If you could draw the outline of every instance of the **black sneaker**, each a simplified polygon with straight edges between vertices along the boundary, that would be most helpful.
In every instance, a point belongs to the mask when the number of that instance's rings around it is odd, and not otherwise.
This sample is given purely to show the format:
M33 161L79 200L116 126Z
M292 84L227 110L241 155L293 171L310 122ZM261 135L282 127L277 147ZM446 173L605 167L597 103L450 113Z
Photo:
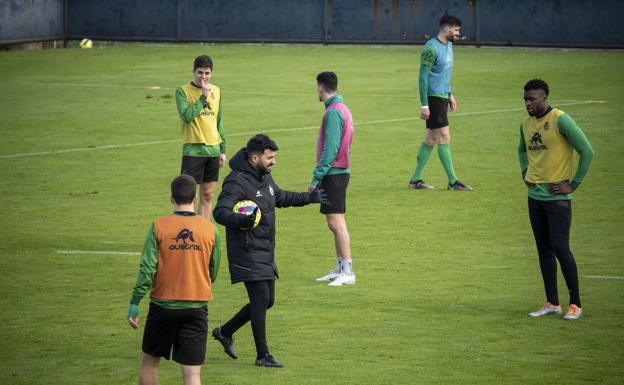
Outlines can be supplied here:
M282 368L285 366L273 358L274 357L268 354L263 357L256 359L255 365L259 366L268 367L278 368Z
M455 183L451 184L448 185L448 190L463 191L473 191L473 189L471 186L463 184L463 183L458 180Z
M224 352L229 356L234 359L238 358L233 346L234 338L232 337L225 337L221 332L220 326L212 330L212 334L213 338L220 342L224 349Z
M422 180L417 180L419 181L410 181L408 185L408 189L434 189L434 187L430 185L426 184L427 183Z

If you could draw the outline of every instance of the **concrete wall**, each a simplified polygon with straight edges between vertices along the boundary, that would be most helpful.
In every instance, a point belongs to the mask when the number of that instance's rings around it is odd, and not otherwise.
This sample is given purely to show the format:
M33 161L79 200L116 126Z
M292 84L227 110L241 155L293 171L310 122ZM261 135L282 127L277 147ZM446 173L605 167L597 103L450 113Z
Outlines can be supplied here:
M466 44L483 45L590 46L597 47L624 47L624 24L617 19L624 11L624 0L325 0L21 0L0 0L0 43L8 40L41 38L64 35L63 24L64 10L67 16L67 38L74 39L88 37L99 40L278 42L351 43L421 43L437 32L437 22L442 14L451 13L463 21L462 30Z
M42 40L62 39L64 35L64 26L63 22L64 0L0 0L0 43L24 42Z
M177 0L68 0L68 30L70 38L79 38L88 37L93 39L110 40L124 39L137 40L155 40L160 41L175 40L177 33Z
M611 45L624 46L624 24L620 19L624 11L624 0L524 0L520 1L480 0L477 4L480 21L479 36L481 42L499 44L533 44L565 46L570 45L590 45L606 46Z

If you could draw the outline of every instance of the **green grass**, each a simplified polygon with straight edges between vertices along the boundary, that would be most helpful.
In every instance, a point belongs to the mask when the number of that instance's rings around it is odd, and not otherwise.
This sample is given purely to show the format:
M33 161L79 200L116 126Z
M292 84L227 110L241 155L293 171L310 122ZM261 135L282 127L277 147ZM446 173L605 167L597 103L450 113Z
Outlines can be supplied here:
M461 180L476 187L473 193L444 192L446 178L435 153L426 168L425 179L439 188L433 192L408 191L406 187L424 131L417 94L418 47L244 45L121 45L115 47L24 52L0 52L0 170L1 234L0 384L127 384L137 382L142 332L129 329L124 317L138 267L138 256L78 254L58 254L57 250L140 251L150 221L169 212L168 184L180 169L179 123L172 94L175 86L191 80L192 59L206 52L216 61L214 82L222 88L225 129L229 135L229 157L255 132L268 132L281 146L273 176L283 189L304 191L313 168L316 131L323 109L315 94L315 74L332 69L340 75L340 88L356 120L347 216L358 283L355 287L329 288L313 280L333 267L333 240L316 206L278 211L277 258L282 277L277 283L277 305L268 312L268 340L272 353L288 367L282 370L257 369L250 328L246 326L236 336L240 360L229 360L211 338L202 377L205 384L619 384L624 380L624 280L590 278L586 276L624 276L624 233L622 192L624 136L622 121L624 52L457 48L453 86L460 108L451 118L454 163ZM525 313L543 303L543 289L526 208L526 192L519 176L516 147L523 112L522 85L537 76L551 83L551 103L570 113L591 139L597 154L585 182L575 196L571 243L579 267L585 319L567 323L558 318L528 319ZM209 328L227 320L247 299L242 285L231 286L225 262L209 311ZM161 384L180 383L179 365L163 361L160 372ZM154 142L162 143L110 148L100 146ZM561 302L568 300L560 278ZM143 301L140 314L145 317L148 301Z

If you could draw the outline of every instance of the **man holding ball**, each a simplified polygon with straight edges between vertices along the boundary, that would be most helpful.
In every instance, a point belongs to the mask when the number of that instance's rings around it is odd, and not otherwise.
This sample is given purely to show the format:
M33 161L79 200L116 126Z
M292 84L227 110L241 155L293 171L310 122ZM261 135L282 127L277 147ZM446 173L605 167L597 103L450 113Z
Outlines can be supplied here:
M274 304L275 292L275 280L279 276L274 256L275 240L275 208L306 205L312 203L326 203L327 199L323 190L319 189L313 192L293 192L281 190L270 175L271 169L276 163L277 144L264 134L257 134L248 141L246 146L233 156L229 163L232 170L225 179L213 213L216 222L226 227L228 263L232 284L244 282L250 302L244 306L229 321L212 331L212 336L222 344L226 353L232 358L238 358L233 346L233 334L250 320L257 352L256 365L267 367L284 367L269 352L266 340L266 312ZM232 211L235 205L245 200L252 200L258 207L249 215ZM255 226L256 218L261 213L260 221Z

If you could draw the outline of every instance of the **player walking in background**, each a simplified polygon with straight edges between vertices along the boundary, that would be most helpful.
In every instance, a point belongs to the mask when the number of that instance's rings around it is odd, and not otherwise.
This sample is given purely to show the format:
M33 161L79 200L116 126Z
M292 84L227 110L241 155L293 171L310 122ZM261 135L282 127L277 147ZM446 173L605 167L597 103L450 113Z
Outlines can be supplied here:
M588 170L594 154L593 148L585 135L570 116L559 110L550 106L548 102L549 88L545 81L538 79L528 81L524 87L524 99L528 116L521 125L518 151L520 166L524 182L528 189L528 208L530 220L538 252L547 301L540 310L528 313L530 317L538 317L550 314L561 314L557 288L557 261L558 259L570 296L569 308L563 318L567 320L579 319L583 314L581 303L576 262L569 248L569 236L572 216L571 195L580 185ZM579 154L578 164L574 159L574 150Z
M312 193L306 192L299 193L281 190L270 175L271 168L276 162L275 157L278 145L266 135L258 134L251 138L245 147L232 157L229 164L232 171L225 179L214 212L215 220L226 227L228 263L232 284L244 282L248 295L249 303L245 305L226 323L212 331L212 336L221 343L229 356L236 359L237 355L233 346L233 334L250 320L257 353L256 365L267 367L284 367L269 352L266 339L266 311L273 306L275 298L275 279L279 276L274 256L275 240L275 207L303 206L312 203L326 203L326 197L321 189ZM251 215L239 214L232 211L235 204L244 200L252 200L259 206ZM258 209L261 216L258 225L254 227Z
M179 115L182 121L182 129L183 151L181 173L193 176L199 185L199 202L198 213L210 220L212 209L212 197L217 185L219 170L226 162L224 130L221 121L221 107L220 88L208 82L213 74L213 63L210 57L203 55L195 58L193 71L194 81L176 88L176 103Z
M461 21L456 17L445 14L440 21L440 29L437 37L427 41L421 52L421 62L419 78L419 90L421 102L421 119L426 120L426 134L417 156L417 165L408 185L409 189L433 189L434 187L423 181L422 175L436 143L438 154L448 178L448 190L471 191L471 187L460 182L455 173L450 150L450 131L448 119L448 109L452 112L456 110L457 106L456 98L452 95L450 83L454 61L453 50L453 43L460 35Z
M351 113L343 101L343 97L337 93L338 81L335 72L323 72L317 75L317 90L319 98L325 105L325 111L318 134L316 158L317 164L313 172L313 176L308 188L309 193L320 187L325 190L329 199L329 204L321 204L320 212L325 214L327 223L334 236L336 253L336 266L330 273L317 279L317 281L331 281L328 286L339 286L356 283L356 278L352 268L352 258L350 248L350 238L345 219L346 205L346 192L350 177L350 148L354 131L353 119Z
M133 329L139 328L139 303L149 290L151 300L142 342L143 357L139 385L157 384L157 374L161 356L168 360L173 349L173 360L181 364L185 385L200 385L200 371L205 358L207 331L207 304L212 298L212 283L216 280L220 261L220 237L215 225L193 211L197 185L193 178L187 175L180 175L171 182L171 200L175 212L156 220L151 226L143 249L137 281L133 291L128 313L128 322Z

